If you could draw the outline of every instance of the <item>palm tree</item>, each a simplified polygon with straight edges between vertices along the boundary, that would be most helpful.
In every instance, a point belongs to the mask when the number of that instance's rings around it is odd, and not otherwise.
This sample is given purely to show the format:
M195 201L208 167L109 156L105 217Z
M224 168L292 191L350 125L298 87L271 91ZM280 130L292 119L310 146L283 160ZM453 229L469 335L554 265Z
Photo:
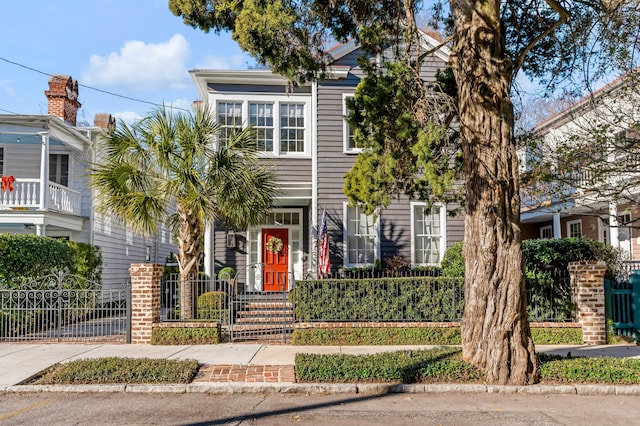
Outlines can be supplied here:
M234 229L242 229L259 224L272 204L278 190L276 178L269 168L259 164L253 132L249 129L232 134L216 147L214 141L220 129L208 108L199 106L191 113L172 113L164 108L159 108L132 126L120 121L118 128L99 142L98 153L99 163L92 167L90 181L98 193L100 213L116 215L135 231L145 235L154 235L159 222L167 221L177 237L180 278L180 314L183 319L193 319L194 300L197 296L193 284L198 276L206 225L219 220Z

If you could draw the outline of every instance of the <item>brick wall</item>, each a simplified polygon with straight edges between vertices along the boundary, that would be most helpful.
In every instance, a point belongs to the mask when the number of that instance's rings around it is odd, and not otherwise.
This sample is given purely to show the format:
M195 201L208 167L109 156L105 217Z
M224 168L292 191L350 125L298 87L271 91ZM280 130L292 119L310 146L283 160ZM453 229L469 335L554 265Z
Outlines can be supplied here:
M155 264L131 264L129 271L131 276L131 344L150 344L152 336L153 324L159 322L160 316L160 284L164 266Z
M583 333L583 343L589 345L598 345L606 343L606 326L605 305L604 278L607 267L605 263L601 261L585 261L583 262L573 262L569 263L568 268L571 275L572 289L575 304L577 308L577 320L582 325Z

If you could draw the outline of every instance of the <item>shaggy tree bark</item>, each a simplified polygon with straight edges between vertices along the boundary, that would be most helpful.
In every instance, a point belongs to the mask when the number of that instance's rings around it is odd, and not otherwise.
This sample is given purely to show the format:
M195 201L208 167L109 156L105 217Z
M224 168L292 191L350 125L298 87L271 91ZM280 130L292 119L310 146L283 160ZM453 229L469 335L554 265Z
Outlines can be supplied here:
M500 1L451 0L456 35L458 39L452 58L452 65L458 86L460 122L463 143L464 171L466 182L466 204L464 257L466 266L465 279L465 308L462 323L463 357L485 372L488 383L524 385L537 381L537 365L527 317L522 258L519 209L520 204L517 162L514 139L514 115L509 93L512 76L512 64L505 52L505 41L500 19Z
M179 227L180 238L178 240L178 259L180 274L180 319L194 319L194 308L197 304L197 293L196 288L199 270L199 263L202 252L203 235L202 228L194 214L184 209L182 206L178 205L177 210L180 222Z

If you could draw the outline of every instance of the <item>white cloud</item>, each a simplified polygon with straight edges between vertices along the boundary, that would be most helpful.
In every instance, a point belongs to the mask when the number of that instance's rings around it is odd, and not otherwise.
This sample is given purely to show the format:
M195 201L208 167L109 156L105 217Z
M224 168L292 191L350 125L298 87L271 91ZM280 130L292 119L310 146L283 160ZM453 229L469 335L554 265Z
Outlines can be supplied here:
M237 54L229 56L221 56L207 55L200 64L195 67L201 69L221 69L225 70L230 69L246 69L247 67L246 63L249 59L242 54Z
M101 86L123 86L143 90L166 89L183 89L189 86L189 78L185 64L191 53L189 45L185 38L180 34L175 34L169 41L156 44L139 41L127 41L119 52L112 52L108 56L92 55L89 61L88 69L83 76L82 84Z
M192 107L192 101L185 98L180 98L170 102L165 102L165 105L168 107L178 108L187 110L191 111Z
M123 112L119 112L112 114L117 120L121 120L127 123L131 124L143 118L143 116L142 116L136 112L130 111L127 111Z

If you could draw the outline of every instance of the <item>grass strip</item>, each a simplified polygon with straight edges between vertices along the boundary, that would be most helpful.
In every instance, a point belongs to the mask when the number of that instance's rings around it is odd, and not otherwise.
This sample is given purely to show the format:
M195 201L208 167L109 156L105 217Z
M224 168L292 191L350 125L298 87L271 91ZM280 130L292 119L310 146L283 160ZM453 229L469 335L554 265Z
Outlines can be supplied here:
M42 375L35 379L31 384L146 384L191 383L197 372L200 364L195 360L175 360L140 358L106 357L102 358L77 360L66 363L58 363L44 371Z

